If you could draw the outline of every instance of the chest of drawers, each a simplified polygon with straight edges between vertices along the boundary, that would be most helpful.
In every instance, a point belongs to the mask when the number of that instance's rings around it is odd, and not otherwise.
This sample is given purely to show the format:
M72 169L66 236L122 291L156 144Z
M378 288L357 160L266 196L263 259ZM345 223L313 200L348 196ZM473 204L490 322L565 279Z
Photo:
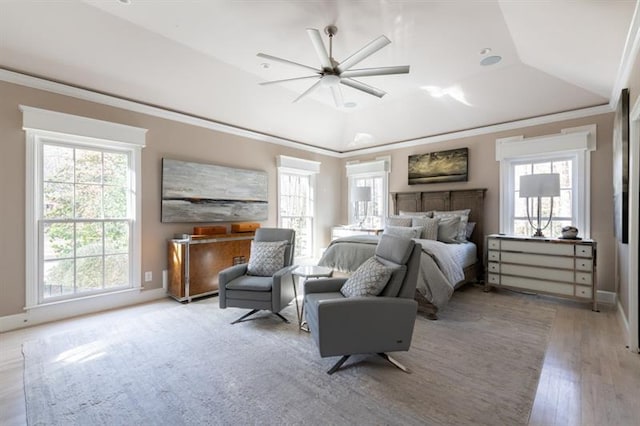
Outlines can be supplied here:
M594 240L570 240L520 237L501 235L488 235L487 240L486 279L485 284L487 288L498 287L526 290L584 301L592 303L592 309L597 311L596 291L597 287L596 262L597 246Z

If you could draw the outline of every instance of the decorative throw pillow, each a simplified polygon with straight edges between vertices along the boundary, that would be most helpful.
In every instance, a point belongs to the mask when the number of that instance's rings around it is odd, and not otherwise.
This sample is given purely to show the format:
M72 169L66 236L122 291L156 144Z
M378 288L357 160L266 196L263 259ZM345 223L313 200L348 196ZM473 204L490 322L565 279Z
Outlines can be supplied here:
M252 241L251 245L251 249L247 272L248 275L263 276L271 276L276 272L284 267L284 257L287 245L287 241L266 242L260 241L261 242Z
M358 268L345 282L342 286L340 290L345 297L368 296L376 296L381 293L389 280L392 272L392 269L384 265L373 256L363 263Z
M468 220L469 219L470 209L463 209L465 210L442 211L434 211L434 217L447 218L456 216L460 217L460 219L457 236L456 237L457 242L467 242L466 232Z
M384 229L383 234L389 235L393 235L399 237L411 239L414 238L420 238L424 227L418 226L403 227L401 226L386 226Z
M404 216L391 216L386 218L385 223L386 226L393 226L408 227L412 226L412 217Z
M414 217L412 221L412 226L419 226L423 227L423 229L420 238L422 239L437 240L438 232L438 226L440 219L438 218L422 218Z
M460 224L460 216L452 216L450 217L445 217L440 219L438 226L438 235L437 240L446 243L457 243L461 242L457 240L458 232Z

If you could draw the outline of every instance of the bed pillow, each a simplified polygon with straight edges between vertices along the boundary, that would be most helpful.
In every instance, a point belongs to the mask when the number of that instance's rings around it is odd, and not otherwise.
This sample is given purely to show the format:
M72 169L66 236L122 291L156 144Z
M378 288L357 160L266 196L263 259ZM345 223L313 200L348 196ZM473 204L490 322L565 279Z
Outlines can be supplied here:
M400 210L398 214L402 216L423 217L434 217L434 211L416 212L406 211Z
M419 226L423 227L423 229L420 238L423 239L433 240L437 240L438 234L438 225L441 218L414 217L412 221L412 226Z
M284 267L284 258L286 249L288 242L286 241L267 242L263 241L257 242L252 240L249 262L247 268L247 274L257 276L271 276L276 272Z
M468 222L466 226L466 238L468 241L471 237L474 229L475 229L476 223L474 222Z
M384 229L383 234L396 236L398 237L411 239L414 238L420 238L424 227L418 226L411 226L407 227L399 226L386 226Z
M437 240L446 243L460 243L457 238L461 220L461 216L451 216L449 217L444 217L440 218L438 226L438 233Z
M362 264L358 268L345 282L339 291L346 297L369 296L376 296L381 293L384 288L391 277L392 269L384 265L374 257L371 257Z
M406 216L390 216L385 219L385 225L388 226L412 227L412 217Z
M463 209L465 210L442 211L434 211L434 217L445 218L452 217L456 216L460 218L458 233L456 238L458 242L467 242L466 231L467 227L466 226L469 219L470 209Z

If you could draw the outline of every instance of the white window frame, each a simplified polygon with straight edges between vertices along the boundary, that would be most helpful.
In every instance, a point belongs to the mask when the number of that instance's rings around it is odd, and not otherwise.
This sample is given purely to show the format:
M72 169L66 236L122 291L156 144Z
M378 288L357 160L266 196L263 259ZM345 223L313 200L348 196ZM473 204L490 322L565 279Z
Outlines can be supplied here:
M25 192L26 222L25 231L26 253L26 304L25 309L29 309L99 297L129 291L138 291L142 288L141 281L141 179L141 151L145 144L146 129L20 105L19 107L23 114L23 129L26 133L26 183ZM42 155L42 145L49 142L61 142L67 145L76 145L80 148L92 147L102 150L115 150L128 152L130 156L130 185L134 192L131 196L130 203L131 226L130 267L130 280L132 287L124 290L118 289L101 293L50 302L39 302L39 288L42 277L42 253L40 249L39 232L42 194L40 184L42 177L41 167Z
M311 191L310 196L311 209L312 231L311 240L309 244L312 249L311 257L298 258L294 259L294 263L304 263L312 260L317 257L317 249L316 245L317 237L317 223L315 219L317 211L316 194L317 196L316 180L316 176L320 171L321 162L282 155L276 157L277 165L277 201L278 199L277 220L278 226L282 226L282 220L280 204L281 196L281 179L283 174L294 175L309 176L310 180L310 187Z
M591 232L590 221L590 162L591 152L596 150L596 125L591 125L564 129L558 134L526 139L522 136L518 136L496 140L496 160L500 162L500 223L499 228L501 233L513 234L513 223L515 200L514 166L523 162L533 162L554 160L564 158L573 159L572 174L573 189L572 212L576 226L585 238L590 238Z
M362 162L354 162L346 164L346 171L348 183L347 193L348 215L348 223L351 224L357 223L355 204L352 200L353 191L356 179L369 178L382 178L383 185L382 194L382 210L381 223L384 224L384 220L388 216L389 198L389 185L390 163L390 156L385 156L372 161Z

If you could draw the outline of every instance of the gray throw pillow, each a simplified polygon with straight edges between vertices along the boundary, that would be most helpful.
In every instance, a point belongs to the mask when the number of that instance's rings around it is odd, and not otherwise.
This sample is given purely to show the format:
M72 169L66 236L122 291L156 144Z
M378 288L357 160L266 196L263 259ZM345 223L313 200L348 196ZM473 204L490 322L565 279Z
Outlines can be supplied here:
M402 216L423 217L434 217L434 211L413 212L400 210L399 213Z
M424 227L418 226L403 227L399 226L386 226L384 229L383 234L396 236L398 237L411 239L414 238L420 238L423 228Z
M446 243L457 243L461 242L457 240L460 223L460 216L453 216L449 217L444 217L440 219L438 226L438 235L437 240Z
M392 272L392 269L384 265L374 257L371 257L362 264L358 268L345 282L340 289L341 293L346 297L369 296L376 296L381 293L389 280Z
M385 226L393 226L408 227L412 226L412 218L407 216L391 216L386 218L385 222Z
M284 257L287 245L287 241L266 242L260 242L252 241L250 257L247 272L248 275L263 276L271 276L276 272L284 267Z
M422 218L414 217L412 221L412 226L419 226L423 227L421 235L419 238L424 239L433 240L437 240L438 234L438 226L440 219L438 218Z
M467 224L469 219L470 209L463 209L465 210L442 211L435 211L434 217L443 218L447 218L457 216L461 219L458 226L458 232L456 238L457 242L467 242L467 235L466 237L467 229Z

